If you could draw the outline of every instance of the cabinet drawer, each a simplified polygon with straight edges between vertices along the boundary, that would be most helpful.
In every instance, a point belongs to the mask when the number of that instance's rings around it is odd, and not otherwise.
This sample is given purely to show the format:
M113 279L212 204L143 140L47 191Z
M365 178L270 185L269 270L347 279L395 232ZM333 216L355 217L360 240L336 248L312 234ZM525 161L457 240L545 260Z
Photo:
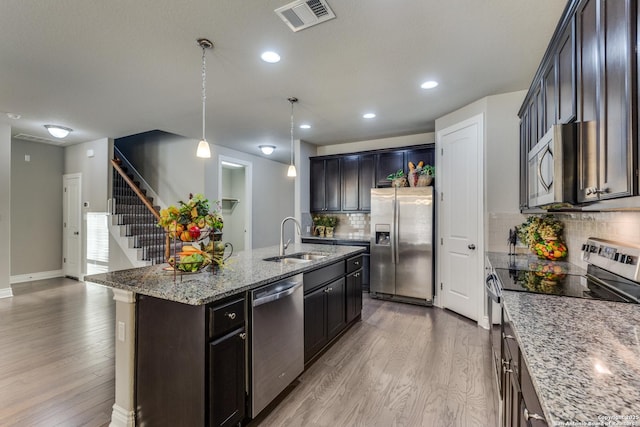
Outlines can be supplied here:
M245 301L243 297L226 303L208 308L209 324L209 338L213 338L230 330L244 325L245 317Z
M344 275L345 273L345 260L338 262L304 274L304 289L305 293L312 290L321 285L332 281Z
M363 267L363 262L362 255L359 255L354 257L350 258L346 261L346 273L350 273L359 269Z

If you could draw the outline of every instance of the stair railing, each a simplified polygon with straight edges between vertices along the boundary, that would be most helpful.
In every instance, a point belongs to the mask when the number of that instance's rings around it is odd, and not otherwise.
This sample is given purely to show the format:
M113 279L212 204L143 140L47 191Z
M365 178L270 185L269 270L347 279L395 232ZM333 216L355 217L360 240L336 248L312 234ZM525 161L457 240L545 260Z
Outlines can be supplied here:
M117 174L114 178L115 178L126 184L140 200L143 204L144 208L142 206L134 212L130 212L133 214L142 214L147 211L153 214L157 221L160 220L160 214L142 191L121 167L118 160L112 158L111 163ZM155 236L163 235L165 239L165 244L164 255L165 259L169 259L170 249L170 238L168 233L165 233L163 229L159 227L151 234ZM118 196L122 197L124 195L113 194L112 197L117 205L118 202ZM134 222L132 226L136 227L136 222ZM116 191L114 185L114 192Z

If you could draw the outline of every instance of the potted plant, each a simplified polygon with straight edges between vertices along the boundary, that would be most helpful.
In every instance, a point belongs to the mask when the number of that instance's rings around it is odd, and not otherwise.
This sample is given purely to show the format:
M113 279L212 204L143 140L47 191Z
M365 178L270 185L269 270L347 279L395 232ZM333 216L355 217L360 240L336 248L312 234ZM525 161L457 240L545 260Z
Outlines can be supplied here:
M336 227L339 221L338 217L332 216L326 216L325 219L325 236L331 238L329 237L333 237L335 227Z
M316 232L319 237L325 237L325 217L323 216L314 216L313 219L314 227Z
M426 164L421 167L422 168L417 169L419 174L418 179L416 186L421 187L428 186L432 184L433 178L435 174L435 170L434 166Z
M405 175L403 169L398 169L395 173L389 174L386 179L392 181L392 186L395 187L406 187L407 185L407 180Z

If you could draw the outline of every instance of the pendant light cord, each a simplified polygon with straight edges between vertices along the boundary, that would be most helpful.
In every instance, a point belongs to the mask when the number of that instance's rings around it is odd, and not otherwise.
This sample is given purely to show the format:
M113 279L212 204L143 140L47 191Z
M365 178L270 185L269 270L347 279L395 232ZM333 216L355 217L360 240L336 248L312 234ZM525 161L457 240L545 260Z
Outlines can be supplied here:
M205 134L205 122L206 100L206 57L205 53L207 48L203 46L202 51L202 139L206 141Z
M293 134L294 130L294 115L293 117L294 103L295 101L292 99L290 99L291 107L291 125L290 129L291 143L291 160L290 164L293 165L294 163L294 152L293 154L294 148L294 138Z

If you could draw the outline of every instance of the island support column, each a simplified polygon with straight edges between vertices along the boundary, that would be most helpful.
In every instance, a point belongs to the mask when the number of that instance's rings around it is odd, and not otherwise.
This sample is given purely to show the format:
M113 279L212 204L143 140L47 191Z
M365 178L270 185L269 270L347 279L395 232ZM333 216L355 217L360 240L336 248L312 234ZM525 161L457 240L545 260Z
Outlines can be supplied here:
M134 386L135 374L135 296L134 292L112 288L116 305L115 346L115 401L113 408L110 427L135 427L135 390Z

